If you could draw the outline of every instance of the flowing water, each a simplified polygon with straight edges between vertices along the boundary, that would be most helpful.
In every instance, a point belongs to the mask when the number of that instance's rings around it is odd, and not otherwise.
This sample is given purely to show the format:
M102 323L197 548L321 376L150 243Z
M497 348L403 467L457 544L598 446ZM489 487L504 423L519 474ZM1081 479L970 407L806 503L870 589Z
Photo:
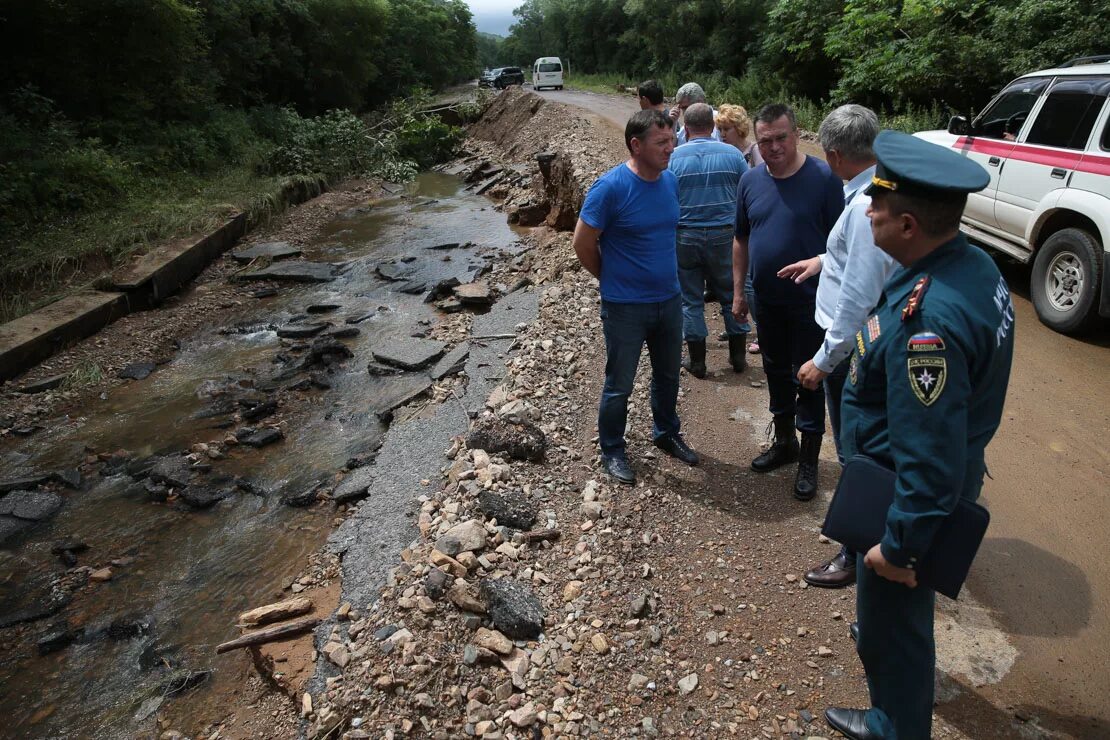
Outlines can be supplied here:
M426 172L403 194L374 203L368 211L337 218L305 252L304 259L342 264L341 275L332 283L284 288L272 297L252 301L186 340L173 360L147 378L121 387L27 439L0 442L0 480L28 472L75 468L90 451L126 450L135 458L180 451L197 442L222 439L227 430L213 428L221 416L205 413L228 395L259 387L274 374L275 356L285 348L273 329L294 320L311 304L339 304L338 311L309 318L343 324L346 317L365 316L358 336L345 341L355 356L329 378L331 390L307 392L308 400L282 409L286 440L259 450L236 448L226 459L213 462L214 472L252 481L256 492L239 492L207 510L192 511L178 505L153 503L127 474L90 477L78 491L63 492L67 502L56 517L0 547L0 617L45 601L53 578L66 570L50 546L66 538L89 544L79 562L95 566L123 558L111 582L85 588L61 611L28 627L0 629L0 713L5 719L5 735L27 737L116 737L134 734L142 701L164 694L171 664L190 670L227 671L231 657L214 655L214 645L239 635L233 624L239 611L276 600L328 535L334 508L327 504L299 510L279 503L281 494L302 492L374 446L385 430L375 413L382 400L415 380L410 376L376 377L366 373L372 347L393 337L406 337L435 319L436 311L418 295L405 295L375 273L377 263L397 256L419 279L470 278L488 261L513 258L518 237L484 198L466 194L457 178ZM61 626L84 628L84 638L57 652L39 657L30 643ZM144 624L138 636L106 637L110 624ZM447 242L464 244L454 250L429 249ZM211 681L192 690L206 692Z

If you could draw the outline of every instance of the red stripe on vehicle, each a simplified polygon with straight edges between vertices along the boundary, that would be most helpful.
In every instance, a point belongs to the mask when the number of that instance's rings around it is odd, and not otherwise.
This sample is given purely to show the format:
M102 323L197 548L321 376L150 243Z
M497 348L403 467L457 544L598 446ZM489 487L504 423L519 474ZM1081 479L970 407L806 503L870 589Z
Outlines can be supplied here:
M1063 151L988 139L961 137L954 143L954 148L963 151L972 151L979 154L1011 159L1060 168L1103 175L1110 175L1110 157L1073 152Z

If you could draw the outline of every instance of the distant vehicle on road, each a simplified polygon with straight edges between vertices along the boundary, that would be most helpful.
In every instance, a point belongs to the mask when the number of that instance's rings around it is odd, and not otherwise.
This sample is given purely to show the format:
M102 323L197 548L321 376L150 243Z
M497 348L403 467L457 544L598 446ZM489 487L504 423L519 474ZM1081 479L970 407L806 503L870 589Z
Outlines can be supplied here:
M1025 263L1032 262L1030 296L1041 322L1064 334L1079 333L1096 322L1099 316L1110 317L1110 68L1110 55L1074 59L1056 68L1027 74L1007 85L973 121L957 115L950 120L948 130L919 132L916 136L953 148L981 164L991 176L987 189L969 196L961 228L969 237Z
M563 67L559 57L542 57L535 60L533 65L532 76L533 88L538 91L542 87L548 87L558 90L563 89Z
M479 87L491 87L499 89L503 89L511 85L523 85L525 76L523 70L518 67L502 67L483 72L479 80Z

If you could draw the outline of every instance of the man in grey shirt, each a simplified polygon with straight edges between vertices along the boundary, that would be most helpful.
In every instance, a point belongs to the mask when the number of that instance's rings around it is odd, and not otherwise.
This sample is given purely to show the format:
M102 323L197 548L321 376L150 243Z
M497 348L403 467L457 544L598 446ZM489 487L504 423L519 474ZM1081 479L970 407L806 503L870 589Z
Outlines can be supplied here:
M871 199L863 192L871 182L876 162L872 144L879 131L878 119L873 111L860 105L850 104L837 108L824 119L819 130L819 139L832 172L847 182L844 188L845 208L829 235L825 254L786 266L778 274L799 283L819 273L821 277L817 291L815 320L825 333L822 344L813 358L802 366L797 376L803 387L814 389L823 381L838 457L842 465L840 433L840 404L847 372L848 359L855 342L856 333L862 330L881 295L884 284L897 265L892 258L875 245L867 210ZM856 554L844 548L834 558L806 573L805 580L815 586L837 588L853 584L856 576Z

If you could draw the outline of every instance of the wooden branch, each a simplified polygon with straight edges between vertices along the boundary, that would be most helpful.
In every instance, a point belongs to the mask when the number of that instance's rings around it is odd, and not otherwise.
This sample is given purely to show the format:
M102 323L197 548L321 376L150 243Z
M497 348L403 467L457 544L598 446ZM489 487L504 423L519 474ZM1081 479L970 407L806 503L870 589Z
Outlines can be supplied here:
M252 632L227 642L221 644L216 647L216 653L221 654L239 648L268 643L315 628L323 620L319 617L304 617L295 620Z
M535 530L523 533L523 536L529 544L540 541L551 541L559 539L562 533L557 529L546 529L542 530Z
M238 626L243 627L255 627L276 622L303 615L312 611L313 603L309 598L301 596L287 600L252 609L239 615Z

